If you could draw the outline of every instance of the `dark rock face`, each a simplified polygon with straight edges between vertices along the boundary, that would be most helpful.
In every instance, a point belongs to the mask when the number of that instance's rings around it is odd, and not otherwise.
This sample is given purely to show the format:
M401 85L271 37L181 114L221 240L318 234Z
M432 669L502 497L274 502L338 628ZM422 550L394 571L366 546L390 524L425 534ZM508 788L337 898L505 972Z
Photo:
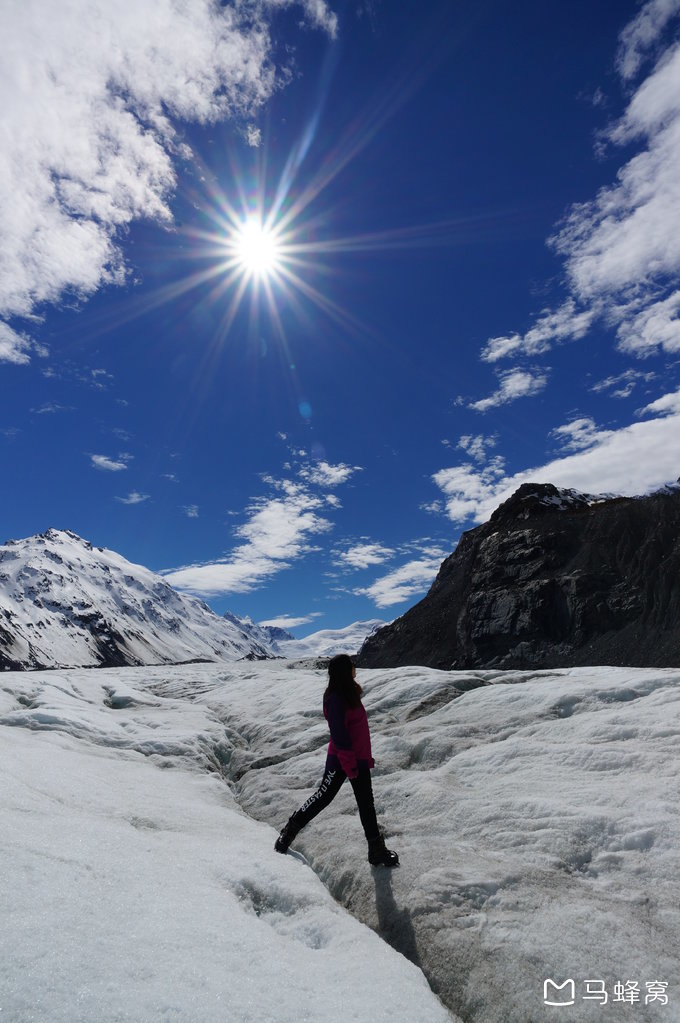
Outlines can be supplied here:
M680 666L680 489L670 489L643 498L592 498L545 484L526 484L495 511L488 522L463 534L455 552L445 560L427 596L407 613L366 640L356 662L363 667L390 667L413 664L449 669L474 668L541 668L583 665Z

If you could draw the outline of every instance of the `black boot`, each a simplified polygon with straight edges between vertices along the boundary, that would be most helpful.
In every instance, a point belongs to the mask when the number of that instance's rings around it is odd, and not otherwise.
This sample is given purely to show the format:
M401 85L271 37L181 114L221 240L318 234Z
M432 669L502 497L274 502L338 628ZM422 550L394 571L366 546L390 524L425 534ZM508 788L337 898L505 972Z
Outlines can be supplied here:
M368 860L370 864L374 866L383 865L389 867L394 867L399 865L399 859L397 853L386 848L383 836L379 835L376 839L369 841L368 850Z
M294 815L289 820L280 833L275 843L274 850L285 855L290 845L298 833L298 828L294 825Z

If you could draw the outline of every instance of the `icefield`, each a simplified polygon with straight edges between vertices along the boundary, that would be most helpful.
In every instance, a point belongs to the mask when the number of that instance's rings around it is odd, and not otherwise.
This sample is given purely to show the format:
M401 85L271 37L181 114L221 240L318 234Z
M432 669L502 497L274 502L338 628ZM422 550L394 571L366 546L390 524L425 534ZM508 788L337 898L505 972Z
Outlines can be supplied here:
M321 779L328 733L320 708L326 673L279 662L3 673L0 691L1 837L0 1021L47 1023L173 1023L353 1020L358 1023L462 1020L468 1023L532 1023L545 1020L679 1020L680 848L679 796L680 670L583 668L546 672L446 672L413 667L358 672L373 736L375 804L389 845L401 855L399 869L371 868L350 785L293 843L293 856L273 853L275 833Z

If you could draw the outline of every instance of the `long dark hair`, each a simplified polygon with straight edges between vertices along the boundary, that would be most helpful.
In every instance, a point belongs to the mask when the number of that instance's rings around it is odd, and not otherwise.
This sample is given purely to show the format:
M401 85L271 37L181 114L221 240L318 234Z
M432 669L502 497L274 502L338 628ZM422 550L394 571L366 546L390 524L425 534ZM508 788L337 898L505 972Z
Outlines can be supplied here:
M329 682L324 694L324 702L332 692L338 693L351 709L359 706L363 690L353 677L353 663L351 657L345 654L340 654L333 657L330 661L328 666Z

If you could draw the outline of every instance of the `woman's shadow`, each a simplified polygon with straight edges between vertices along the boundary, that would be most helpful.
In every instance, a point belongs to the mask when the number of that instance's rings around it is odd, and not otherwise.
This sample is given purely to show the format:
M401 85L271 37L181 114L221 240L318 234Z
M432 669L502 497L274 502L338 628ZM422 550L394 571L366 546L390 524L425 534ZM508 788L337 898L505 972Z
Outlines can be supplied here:
M395 902L392 890L392 874L389 870L374 868L372 872L374 881L379 933L389 944L417 966L422 969L414 931L409 911L405 909L400 909Z

